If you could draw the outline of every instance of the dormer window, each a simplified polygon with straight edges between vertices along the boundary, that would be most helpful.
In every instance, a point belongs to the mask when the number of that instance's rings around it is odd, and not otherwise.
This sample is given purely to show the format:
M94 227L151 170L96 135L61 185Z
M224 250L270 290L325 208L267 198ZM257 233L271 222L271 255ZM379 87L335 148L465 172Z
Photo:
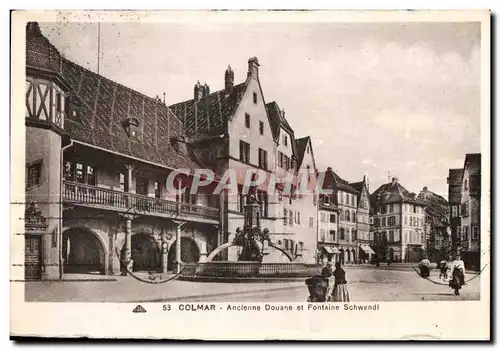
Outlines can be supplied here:
M130 117L132 118L128 118L123 121L123 126L128 136L134 138L138 136L138 135L139 122L137 118Z

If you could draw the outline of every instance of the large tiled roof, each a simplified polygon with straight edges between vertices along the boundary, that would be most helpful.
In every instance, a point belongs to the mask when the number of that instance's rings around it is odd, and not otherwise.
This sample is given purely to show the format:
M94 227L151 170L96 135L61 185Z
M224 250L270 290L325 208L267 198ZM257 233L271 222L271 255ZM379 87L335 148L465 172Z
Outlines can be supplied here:
M246 89L246 82L234 86L231 93L226 95L225 90L222 90L210 93L198 100L192 99L171 105L170 107L172 111L180 120L184 125L185 134L189 136L195 135L199 136L204 135L210 136L220 134L227 132L227 123L234 114Z
M59 71L70 88L68 99L73 110L78 110L78 114L69 113L65 120L64 131L72 139L122 154L168 167L194 169L200 165L195 154L189 149L185 154L177 152L170 142L171 137L180 137L183 133L183 126L179 119L172 113L166 105L157 99L149 97L97 74L69 60L61 58ZM134 139L128 136L123 124L127 118L136 118L139 123L137 137ZM42 41L40 31L27 31L27 42L34 41ZM26 63L36 62L27 51Z
M412 203L422 205L426 204L420 200L416 198L416 194L410 192L395 179L392 182L381 185L370 197L372 208L376 205L394 203L403 203L401 202Z

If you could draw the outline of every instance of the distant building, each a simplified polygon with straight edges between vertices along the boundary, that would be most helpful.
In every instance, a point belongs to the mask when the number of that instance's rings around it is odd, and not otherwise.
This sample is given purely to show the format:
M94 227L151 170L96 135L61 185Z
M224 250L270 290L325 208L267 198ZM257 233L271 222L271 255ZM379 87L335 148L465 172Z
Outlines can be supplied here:
M340 261L340 252L338 248L339 212L340 214L340 209L334 196L324 195L320 195L319 202L318 242L317 251L317 263L323 263L330 261L335 262Z
M461 168L459 169L449 169L449 175L447 179L448 187L448 194L449 216L450 227L451 241L451 250L456 252L460 246L461 248L461 223L460 210L462 187L462 181L463 169Z
M410 192L399 183L397 178L393 177L392 181L379 187L370 197L373 210L373 226L375 251L380 259L387 259L407 261L413 262L421 260L425 254L425 243L426 239L425 226L425 203L416 198L416 194Z
M321 194L322 204L320 211L320 221L322 213L327 220L338 219L338 230L335 237L331 236L336 239L338 252L333 252L338 255L338 259L342 264L351 263L357 263L359 250L358 244L357 225L358 191L349 185L347 181L341 178L333 171L331 167L328 167L324 175L323 190L330 190L332 194ZM338 208L338 216L325 208L325 203L329 203ZM329 230L326 234L327 235L332 234ZM332 225L327 228L331 230Z
M360 260L364 262L370 262L374 253L375 253L371 247L374 242L373 232L370 229L370 194L365 175L362 182L350 183L351 187L358 191L357 202L357 237L359 245L359 251L358 255Z
M466 267L477 270L480 269L481 243L481 154L467 154L465 158L462 177L460 210L461 222L461 254L466 265Z
M426 239L426 245L427 257L432 261L438 262L442 260L446 260L450 259L451 247L451 236L449 226L448 202L441 196L429 190L425 186L416 198L425 203L426 221L429 233Z

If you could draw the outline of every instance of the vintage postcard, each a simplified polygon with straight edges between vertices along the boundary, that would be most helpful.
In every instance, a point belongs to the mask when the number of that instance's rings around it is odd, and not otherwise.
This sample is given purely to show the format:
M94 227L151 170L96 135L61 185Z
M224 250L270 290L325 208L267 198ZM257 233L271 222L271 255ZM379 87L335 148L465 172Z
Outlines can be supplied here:
M485 11L124 11L16 11L12 13L11 218L11 336L231 340L490 340L490 12Z

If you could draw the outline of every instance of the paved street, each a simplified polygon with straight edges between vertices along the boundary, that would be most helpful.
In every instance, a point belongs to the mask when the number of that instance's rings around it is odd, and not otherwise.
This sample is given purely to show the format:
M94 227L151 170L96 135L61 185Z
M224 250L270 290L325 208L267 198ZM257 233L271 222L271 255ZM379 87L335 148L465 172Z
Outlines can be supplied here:
M306 301L308 292L303 280L290 282L262 283L217 283L173 281L162 284L149 284L138 281L130 277L116 276L117 281L53 282L34 282L26 284L26 301L118 302L183 302L187 301L240 302L299 302ZM346 271L351 301L407 301L430 300L478 300L480 296L480 277L471 280L461 291L461 296L454 296L452 290L446 285L438 285L421 278L413 270L407 270L384 268L352 268L346 267ZM439 271L432 271L431 280L438 282ZM472 279L474 274L466 274L466 280Z

